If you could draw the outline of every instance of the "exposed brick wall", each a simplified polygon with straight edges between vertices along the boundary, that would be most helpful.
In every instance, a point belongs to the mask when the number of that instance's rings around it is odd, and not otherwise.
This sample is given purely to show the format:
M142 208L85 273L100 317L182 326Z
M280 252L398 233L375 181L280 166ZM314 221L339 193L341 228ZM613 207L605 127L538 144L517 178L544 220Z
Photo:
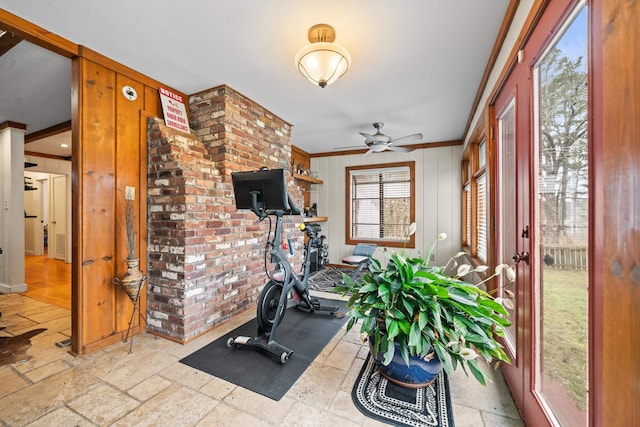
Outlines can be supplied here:
M252 212L236 210L230 172L258 169L263 166L288 169L291 155L290 125L254 102L224 85L192 96L190 101L191 135L166 127L160 119L149 119L148 223L148 325L154 332L184 343L222 322L254 307L261 288L266 282L263 260L263 252L268 226L267 221L260 223ZM302 234L294 228L297 218L288 220L286 237L291 237L298 250L294 259L299 272L302 253ZM302 193L288 174L288 192L302 208Z

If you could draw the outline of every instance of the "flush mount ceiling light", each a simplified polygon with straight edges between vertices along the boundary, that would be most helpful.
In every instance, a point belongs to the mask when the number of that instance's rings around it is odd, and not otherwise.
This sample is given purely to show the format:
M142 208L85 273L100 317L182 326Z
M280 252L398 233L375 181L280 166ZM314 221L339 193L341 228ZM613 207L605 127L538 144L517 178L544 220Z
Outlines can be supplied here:
M295 58L295 62L296 66L302 75L309 79L313 83L323 88L330 84L334 83L337 79L346 73L351 63L351 57L348 51L341 46L334 43L335 37L335 32L334 28L326 24L317 24L310 28L308 32L308 39L311 44L301 49L297 54Z

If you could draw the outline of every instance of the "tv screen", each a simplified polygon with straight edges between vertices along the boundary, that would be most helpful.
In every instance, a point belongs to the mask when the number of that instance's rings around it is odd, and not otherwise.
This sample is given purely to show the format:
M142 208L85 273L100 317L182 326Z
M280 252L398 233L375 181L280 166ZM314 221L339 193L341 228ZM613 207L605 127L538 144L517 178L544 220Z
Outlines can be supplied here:
M251 192L257 192L257 208L267 210L286 210L290 209L287 196L285 175L283 169L262 169L262 170L239 172L233 172L232 176L236 205L236 209L252 209L252 203Z

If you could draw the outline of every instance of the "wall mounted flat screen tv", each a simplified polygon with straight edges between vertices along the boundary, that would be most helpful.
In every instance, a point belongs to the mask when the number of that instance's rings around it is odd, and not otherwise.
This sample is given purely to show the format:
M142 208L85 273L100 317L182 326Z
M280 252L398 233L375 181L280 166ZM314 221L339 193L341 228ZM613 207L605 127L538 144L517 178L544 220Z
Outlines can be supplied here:
M286 188L286 181L283 169L261 169L261 170L241 172L233 172L232 176L236 205L236 209L252 209L252 192L256 192L258 209L267 210L290 210Z

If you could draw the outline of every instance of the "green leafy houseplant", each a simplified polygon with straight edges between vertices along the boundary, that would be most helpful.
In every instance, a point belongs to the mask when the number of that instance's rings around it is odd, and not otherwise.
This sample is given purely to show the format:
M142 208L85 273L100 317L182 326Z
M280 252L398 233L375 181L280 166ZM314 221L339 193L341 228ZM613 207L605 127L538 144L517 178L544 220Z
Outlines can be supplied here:
M371 338L373 355L384 354L383 365L389 365L396 351L396 342L402 356L408 367L410 355L428 359L437 356L447 374L451 374L460 364L468 376L467 368L481 384L485 385L488 377L479 367L476 359L479 355L489 362L495 360L510 362L498 338L504 336L504 328L510 325L506 308L510 300L495 299L476 284L467 283L460 278L472 272L484 273L488 269L485 265L474 268L467 264L460 265L454 275L446 274L447 268L455 266L455 259L464 253L458 253L444 266L430 266L423 258L407 256L403 251L399 253L388 253L386 269L382 268L378 260L373 258L368 271L363 277L362 283L355 282L345 275L344 285L334 288L344 296L351 294L347 303L349 319L347 331L360 321L362 335ZM482 283L505 272L510 279L514 276L512 268L505 265L499 265L494 274L486 278ZM425 259L429 259L436 242L433 243ZM437 240L446 239L446 234L442 233Z

